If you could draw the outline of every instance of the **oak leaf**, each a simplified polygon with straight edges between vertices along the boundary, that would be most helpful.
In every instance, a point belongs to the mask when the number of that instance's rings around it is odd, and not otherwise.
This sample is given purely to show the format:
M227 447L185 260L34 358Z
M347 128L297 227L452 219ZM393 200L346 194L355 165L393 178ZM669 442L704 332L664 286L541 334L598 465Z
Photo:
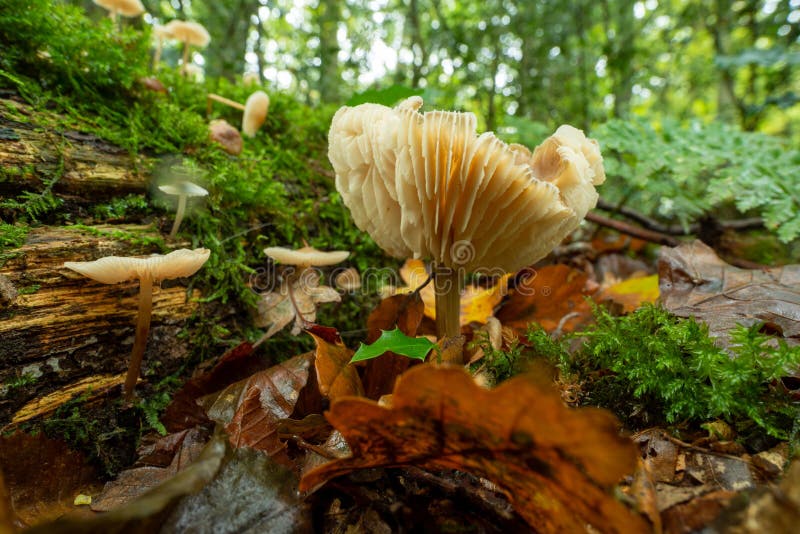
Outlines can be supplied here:
M259 300L255 326L268 329L263 338L269 338L284 328L294 319L295 323L291 332L294 336L299 334L307 322L314 322L319 304L331 302L341 302L341 297L338 291L328 286L319 284L320 274L312 269L308 269L295 279L283 279L277 291L262 294Z
M487 478L506 491L517 512L538 532L548 533L585 531L587 523L604 532L646 532L647 523L611 496L611 490L623 475L634 472L637 450L633 442L619 435L615 418L608 412L596 408L570 409L564 406L557 393L530 376L519 376L505 382L493 390L485 390L475 384L471 376L461 368L423 364L412 368L398 380L389 408L365 399L348 397L334 401L326 416L333 426L343 434L352 451L352 456L332 461L308 472L300 481L301 492L315 489L328 480L356 469L412 465L432 470L459 469Z

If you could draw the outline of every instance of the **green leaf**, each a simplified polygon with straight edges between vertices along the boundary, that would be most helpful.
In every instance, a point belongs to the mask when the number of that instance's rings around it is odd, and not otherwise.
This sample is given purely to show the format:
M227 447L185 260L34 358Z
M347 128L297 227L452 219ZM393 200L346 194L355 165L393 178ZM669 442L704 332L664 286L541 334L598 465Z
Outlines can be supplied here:
M351 359L350 363L371 359L379 356L387 352L391 352L411 358L424 360L427 355L436 344L423 337L417 338L407 336L396 327L393 331L382 331L380 338L370 345L366 345L362 343Z

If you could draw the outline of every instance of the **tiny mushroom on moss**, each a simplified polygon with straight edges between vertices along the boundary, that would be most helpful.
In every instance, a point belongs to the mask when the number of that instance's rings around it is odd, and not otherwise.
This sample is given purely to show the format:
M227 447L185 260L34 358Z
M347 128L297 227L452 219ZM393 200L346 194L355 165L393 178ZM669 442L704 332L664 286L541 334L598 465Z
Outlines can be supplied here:
M156 44L153 62L153 70L159 70L161 56L163 48L163 43L165 39L170 39L174 37L166 26L158 24L154 24L152 31L156 39Z
M144 13L145 9L140 0L92 0L96 5L100 6L109 11L109 16L114 22L115 26L118 25L118 19L119 15L127 17L134 17Z
M360 274L354 267L350 267L341 271L335 276L334 281L337 288L345 292L351 292L360 289L362 285Z
M96 281L107 284L115 284L135 279L139 279L139 301L135 339L124 387L124 396L127 401L132 400L134 387L138 379L149 330L152 307L152 285L163 280L187 277L196 273L209 258L210 250L201 248L192 250L180 249L165 255L155 255L145 258L108 256L94 261L78 262L65 262L64 266Z
M164 26L164 31L173 38L178 40L184 43L182 59L181 73L185 75L189 73L188 67L189 63L189 50L191 45L197 46L203 48L207 46L210 41L210 36L207 30L197 22L189 21L176 20L171 21Z
M262 91L256 91L249 96L246 102L243 116L242 127L242 132L249 137L254 137L266 119L270 103L270 99L266 93Z
M232 155L236 155L240 154L243 148L243 140L238 130L223 119L216 119L209 122L209 135L211 140L217 143L228 153Z
M165 184L157 188L168 195L178 196L178 204L174 222L168 238L175 238L185 213L188 197L200 197L208 195L208 191L202 187L189 181L180 181L173 184Z
M422 98L413 96L393 108L372 104L340 108L334 116L329 133L329 158L336 174L336 186L359 228L369 233L378 245L394 257L430 258L434 261L437 333L441 337L459 336L459 292L463 275L480 270L488 273L513 272L542 258L578 225L599 198L594 188L605 180L598 144L572 126L562 126L532 153L522 145L507 145L490 132L476 135L477 119L472 113L435 111L420 113Z
M243 111L242 132L249 137L254 137L265 121L267 116L270 103L270 99L266 93L259 90L251 94L244 105L237 102L213 93L207 95L207 114L211 113L212 102L215 101L236 109Z

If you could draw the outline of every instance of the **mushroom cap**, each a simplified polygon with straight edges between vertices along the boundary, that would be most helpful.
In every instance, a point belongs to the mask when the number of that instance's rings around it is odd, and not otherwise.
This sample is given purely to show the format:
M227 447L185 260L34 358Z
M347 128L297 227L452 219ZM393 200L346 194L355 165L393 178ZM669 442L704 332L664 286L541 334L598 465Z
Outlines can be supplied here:
M435 111L420 113L422 98L413 96L393 108L372 104L340 108L334 116L329 134L329 156L336 174L336 186L359 228L369 233L379 246L395 257L427 257L447 267L470 271L485 270L515 271L542 258L579 224L598 197L594 187L605 180L598 144L571 126L563 126L532 153L522 145L507 145L489 132L476 135L476 117L470 113Z
M344 291L353 291L358 289L362 286L360 274L354 267L350 267L336 274L334 281L337 288Z
M172 34L170 29L165 25L157 24L153 24L152 29L153 35L160 39L166 39L175 38Z
M245 104L245 108L243 116L242 128L242 132L249 137L254 137L259 129L266 119L270 101L268 95L262 91L256 91L249 96Z
M264 249L264 252L267 256L280 263L291 265L320 266L324 266L336 264L342 262L349 256L350 252L346 251L320 251L312 247L305 247L295 250L282 247L269 247Z
M135 279L149 278L153 280L164 280L191 276L200 269L209 257L210 251L204 248L192 249L180 249L164 255L155 255L145 258L109 256L92 261L80 262L65 262L64 266L96 281L107 284L113 284Z
M211 140L219 144L228 153L232 155L237 155L241 153L243 148L243 141L241 135L237 129L223 119L215 119L210 122L209 127L209 135Z
M208 191L202 187L189 181L179 181L175 183L159 186L158 189L169 195L176 195L180 196L182 195L190 197L204 196L208 196Z
M94 3L114 13L117 13L123 16L133 17L141 14L146 10L140 0L93 0Z
M201 47L207 46L210 41L210 36L207 30L199 23L191 21L184 21L175 19L165 25L164 30L173 38L189 44Z

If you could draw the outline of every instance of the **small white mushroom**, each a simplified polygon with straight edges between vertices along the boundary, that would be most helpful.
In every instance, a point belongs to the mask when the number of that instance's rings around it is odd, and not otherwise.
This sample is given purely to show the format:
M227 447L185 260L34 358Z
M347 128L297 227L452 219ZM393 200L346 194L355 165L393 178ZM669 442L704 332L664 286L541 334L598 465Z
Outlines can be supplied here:
M127 17L134 17L143 13L146 10L140 0L93 0L93 2L109 11L109 16L114 22L115 26L118 26L118 19L119 15Z
M210 250L201 248L192 250L186 249L177 250L165 255L155 255L145 258L108 256L94 261L82 262L65 262L64 266L96 281L106 284L115 284L135 279L139 279L139 302L134 345L124 387L124 396L129 402L133 396L133 390L139 375L149 330L152 310L152 293L153 283L168 279L187 277L196 273L209 258Z
M362 285L360 274L354 267L350 267L341 271L335 276L334 281L336 287L343 291L348 292L354 291L360 289Z
M178 204L175 219L169 237L171 239L175 237L182 221L186 208L188 197L200 197L208 195L208 191L200 186L188 181L180 181L173 184L162 185L157 188L168 195L178 196Z
M189 50L191 45L197 46L203 48L207 46L210 41L210 36L207 30L197 22L189 21L176 20L171 21L165 25L164 30L166 32L174 38L184 43L181 72L188 75Z
M349 256L350 252L346 251L321 251L309 246L298 249L290 249L282 247L269 247L264 249L264 254L279 263L298 266L300 272L312 266L325 266L337 264L343 261Z
M254 137L266 119L270 103L270 99L266 93L262 91L256 91L249 96L245 104L242 125L242 132L249 137Z

